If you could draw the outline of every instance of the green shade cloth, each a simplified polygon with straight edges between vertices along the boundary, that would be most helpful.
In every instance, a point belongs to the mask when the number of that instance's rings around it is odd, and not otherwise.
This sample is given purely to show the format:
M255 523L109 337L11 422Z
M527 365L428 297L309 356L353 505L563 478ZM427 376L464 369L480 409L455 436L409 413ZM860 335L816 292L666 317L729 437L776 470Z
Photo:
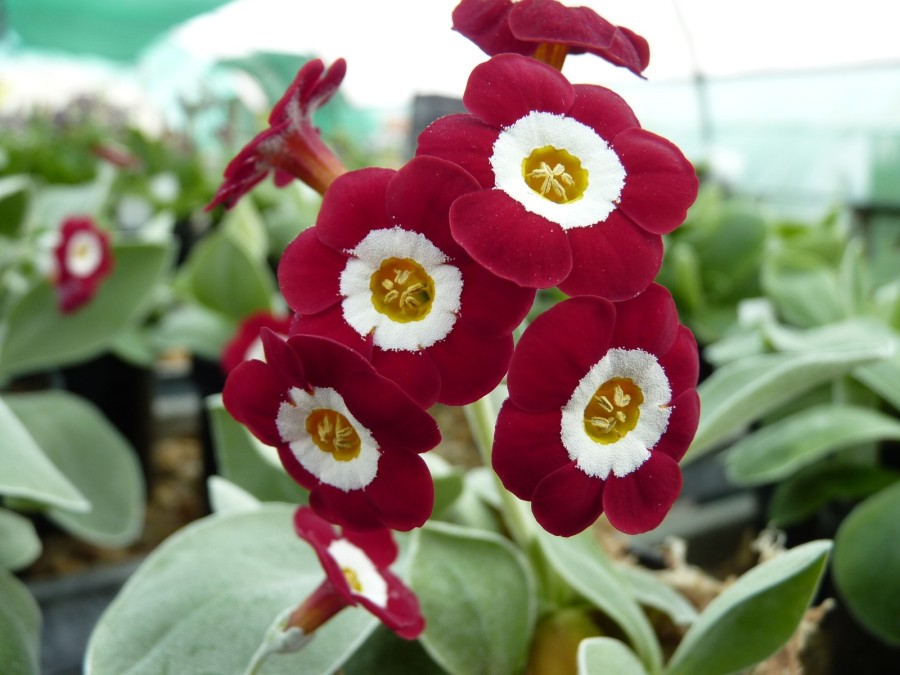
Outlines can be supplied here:
M59 50L75 53L95 55L121 61L132 61L151 43L172 28L194 17L227 4L228 0L4 0L6 15L6 28L17 36L26 47Z

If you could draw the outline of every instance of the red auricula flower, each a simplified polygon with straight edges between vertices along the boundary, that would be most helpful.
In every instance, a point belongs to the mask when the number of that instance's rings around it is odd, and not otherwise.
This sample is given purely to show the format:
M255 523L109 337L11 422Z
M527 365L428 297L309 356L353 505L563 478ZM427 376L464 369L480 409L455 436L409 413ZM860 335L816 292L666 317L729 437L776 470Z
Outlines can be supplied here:
M603 513L618 530L631 534L647 531L658 526L681 490L682 478L678 463L692 441L699 419L699 399L695 389L698 375L698 351L691 332L680 323L669 291L655 284L635 298L617 303L591 297L571 298L549 309L528 327L517 345L508 376L509 397L500 408L491 463L508 490L531 503L536 520L549 532L568 537L589 527Z
M409 640L417 638L425 626L416 595L388 568L397 558L398 549L389 530L383 529L363 532L345 529L339 534L329 523L318 516L309 508L301 507L295 512L294 525L296 533L313 547L326 574L326 578L307 600L291 614L286 627L297 627L307 636L345 607L361 605L400 637Z
M107 233L99 229L90 217L70 217L64 221L60 234L60 240L54 251L55 269L53 280L56 289L59 309L63 313L72 313L90 302L102 282L112 271L113 261Z
M266 361L246 360L229 374L222 397L227 411L264 443L276 447L283 465L294 480L310 491L310 504L321 517L345 527L362 530L384 527L405 531L422 525L431 513L435 491L428 468L419 454L436 446L441 437L435 421L394 383L378 374L362 356L345 346L324 337L299 335L284 341L268 329L261 330Z
M512 333L530 309L535 293L489 273L471 259L451 236L447 218L451 204L459 197L480 190L477 181L456 165L431 156L414 159L398 171L373 168L350 172L337 179L324 198L316 225L300 234L285 250L278 269L281 291L296 317L291 331L324 335L349 345L368 358L379 372L397 382L424 408L439 401L453 406L473 402L493 389L505 375L513 347Z
M225 169L224 181L206 210L220 204L230 209L246 193L273 171L276 186L283 187L296 177L323 195L331 181L346 171L341 162L322 140L312 120L313 113L330 99L337 90L346 72L346 62L339 58L326 71L320 58L307 63L301 68L292 84L270 113L268 128L260 133L237 154Z
M222 370L227 374L243 361L254 359L263 360L264 354L260 332L262 328L268 328L280 337L285 338L289 335L291 316L278 316L266 311L254 313L242 320L234 336L225 346L220 359Z
M544 288L556 285L568 295L597 295L616 301L632 297L651 284L662 262L662 236L682 223L699 185L693 167L674 144L641 128L629 106L613 91L594 85L571 85L561 73L529 57L504 53L473 69L463 100L471 114L450 115L434 122L420 135L417 154L442 157L460 165L477 179L484 189L459 197L450 210L450 228L455 239L474 259L495 274L525 287Z
M590 53L640 75L649 63L649 47L646 40L629 29L612 24L587 7L569 7L556 0L462 0L453 12L453 28L473 42L489 56L507 52L531 56L560 69L567 54Z

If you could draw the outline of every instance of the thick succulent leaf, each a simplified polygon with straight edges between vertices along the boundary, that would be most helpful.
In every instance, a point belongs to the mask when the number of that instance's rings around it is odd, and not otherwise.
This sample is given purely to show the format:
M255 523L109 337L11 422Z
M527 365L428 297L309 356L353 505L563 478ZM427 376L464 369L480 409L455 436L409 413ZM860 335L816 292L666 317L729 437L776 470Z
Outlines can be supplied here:
M766 658L787 642L798 626L814 594L825 567L831 541L815 541L794 548L750 570L728 587L708 605L685 635L672 657L665 671L666 675L720 675L742 670Z
M840 592L855 617L872 633L892 646L900 646L900 544L900 481L890 487L870 497L855 508L842 524L836 535L834 559L834 576Z
M637 656L622 642L607 637L596 637L583 640L578 647L578 675L643 675L647 673Z
M39 607L24 585L5 569L0 568L0 635L0 663L3 667L3 672L18 675L36 675L40 673L38 648L41 620Z

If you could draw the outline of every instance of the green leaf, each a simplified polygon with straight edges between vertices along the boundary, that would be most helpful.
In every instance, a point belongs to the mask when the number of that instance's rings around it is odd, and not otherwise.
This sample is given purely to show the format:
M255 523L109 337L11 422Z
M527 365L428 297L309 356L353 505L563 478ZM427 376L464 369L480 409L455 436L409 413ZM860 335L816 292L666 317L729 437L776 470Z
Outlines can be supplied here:
M9 510L0 508L0 568L11 570L21 569L32 563L41 553L42 545L31 520Z
M613 564L597 544L590 533L586 532L567 538L560 538L538 530L538 540L546 558L559 575L577 592L583 596L612 620L624 631L648 672L655 673L661 669L662 656L659 643L649 622L638 604L629 594L621 577Z
M265 445L253 436L246 427L235 421L223 406L221 395L207 397L206 403L210 418L210 425L219 474L261 501L276 501L299 504L308 503L308 493L291 479L281 464L275 448Z
M0 236L15 238L20 234L22 225L24 221L30 196L33 191L33 183L30 177L26 175L14 175L0 178Z
M825 567L831 541L814 541L787 551L750 570L728 587L708 605L685 635L666 668L666 675L719 675L744 669L766 658L788 641L800 622L813 596Z
M864 384L886 401L892 405L894 409L900 411L900 355L874 364L859 367L852 372L852 376Z
M238 323L236 319L195 304L179 306L167 311L156 327L153 337L155 342L163 347L188 349L192 354L214 361L218 361L226 344L237 333Z
M643 606L653 608L669 616L675 625L689 625L698 617L695 608L681 594L661 580L648 570L629 564L621 564L616 566L616 572L624 583L630 595Z
M100 546L116 547L128 545L137 539L143 527L145 498L144 481L139 463L131 446L97 408L84 399L63 390L39 393L10 395L7 399L9 405L56 466L66 475L91 504L91 511L80 513L60 508L50 509L46 514L63 528L80 538Z
M836 273L816 256L805 252L795 251L784 251L763 267L762 282L766 294L775 304L780 314L787 322L797 326L808 327L817 326L838 321L846 316L839 300L841 294Z
M289 607L299 605L325 578L313 549L293 534L292 517L295 507L283 504L262 504L258 510L214 515L186 526L152 552L105 611L90 639L85 660L85 675L156 675L160 673L243 673L275 617ZM261 675L315 675L334 672L358 647L378 624L374 617L361 608L347 608L319 629L311 642L298 653L272 656L265 663Z
M870 497L854 509L838 530L835 541L834 568L835 581L852 614L874 635L893 646L900 646L900 545L900 481Z
M757 485L775 482L791 475L801 468L841 449L879 440L900 440L900 421L871 409L849 405L825 404L809 408L767 425L740 440L731 447L726 456L726 467L729 478L740 485Z
M273 275L263 262L256 259L253 253L225 232L219 231L207 236L192 252L183 270L183 275L179 282L189 295L205 307L235 320L239 320L256 312L270 310L275 292L275 283Z
M435 491L435 497L432 515L438 517L459 498L463 491L464 485L464 473L437 454L427 453L422 455L431 473Z
M4 569L0 568L0 640L0 663L3 667L3 672L19 675L40 675L38 646L41 620L39 607L24 585L12 575Z
M436 662L455 675L484 674L504 675L523 671L535 620L536 604L533 576L522 553L504 538L483 531L430 521L418 534L411 560L411 586L418 596L427 625L420 639L426 650Z
M234 207L228 210L220 225L220 231L224 233L254 260L261 263L265 263L268 250L268 235L266 226L252 200L244 199L239 201Z
M262 503L249 493L233 483L219 476L214 475L209 478L207 482L210 505L214 513L254 510Z
M693 443L683 461L693 461L715 448L716 444L735 434L752 421L779 408L784 403L831 379L841 376L861 365L882 360L891 356L890 350L882 345L874 348L849 348L838 350L791 354L768 354L746 358L726 365L717 370L697 388L701 398L701 419Z
M72 314L64 315L59 312L54 289L47 281L34 287L18 300L9 313L6 333L0 345L0 373L7 376L74 363L99 354L113 342L115 335L130 322L139 318L152 298L155 286L170 261L169 247L154 244L122 244L113 246L115 264L112 274L102 284L91 302Z
M78 489L50 460L22 422L11 409L4 398L0 398L0 490L0 494L26 499L41 504L82 512L88 511L91 507L90 503Z
M864 498L900 480L900 472L873 466L851 464L843 462L823 462L809 466L788 479L778 484L768 506L768 518L775 527L784 528L810 517L823 506L833 500L851 500Z
M379 626L341 669L342 675L445 675L446 671L431 659L418 640L413 641L401 639L392 631L383 626Z
M630 649L620 641L604 637L595 637L583 640L579 645L577 657L578 661L578 675L646 675L646 671L640 661Z

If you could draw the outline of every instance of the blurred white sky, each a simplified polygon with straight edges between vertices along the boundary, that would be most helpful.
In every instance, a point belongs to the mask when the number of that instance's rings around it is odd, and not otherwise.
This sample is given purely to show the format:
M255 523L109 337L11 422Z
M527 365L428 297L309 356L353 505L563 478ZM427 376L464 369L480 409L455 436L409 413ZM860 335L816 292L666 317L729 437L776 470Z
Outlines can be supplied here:
M348 73L342 89L353 104L386 107L406 105L415 93L461 95L471 68L486 58L473 44L451 30L451 12L458 0L240 0L196 20L177 31L177 44L205 57L234 56L261 49L321 56L327 63L342 55L348 62ZM566 4L591 6L610 21L629 27L649 39L652 63L645 73L651 82L686 77L692 72L692 50L699 68L709 76L900 60L900 40L896 37L900 8L894 0L757 0L739 3L722 0L569 0ZM592 57L571 57L564 68L570 80L611 84L638 80L631 74Z

